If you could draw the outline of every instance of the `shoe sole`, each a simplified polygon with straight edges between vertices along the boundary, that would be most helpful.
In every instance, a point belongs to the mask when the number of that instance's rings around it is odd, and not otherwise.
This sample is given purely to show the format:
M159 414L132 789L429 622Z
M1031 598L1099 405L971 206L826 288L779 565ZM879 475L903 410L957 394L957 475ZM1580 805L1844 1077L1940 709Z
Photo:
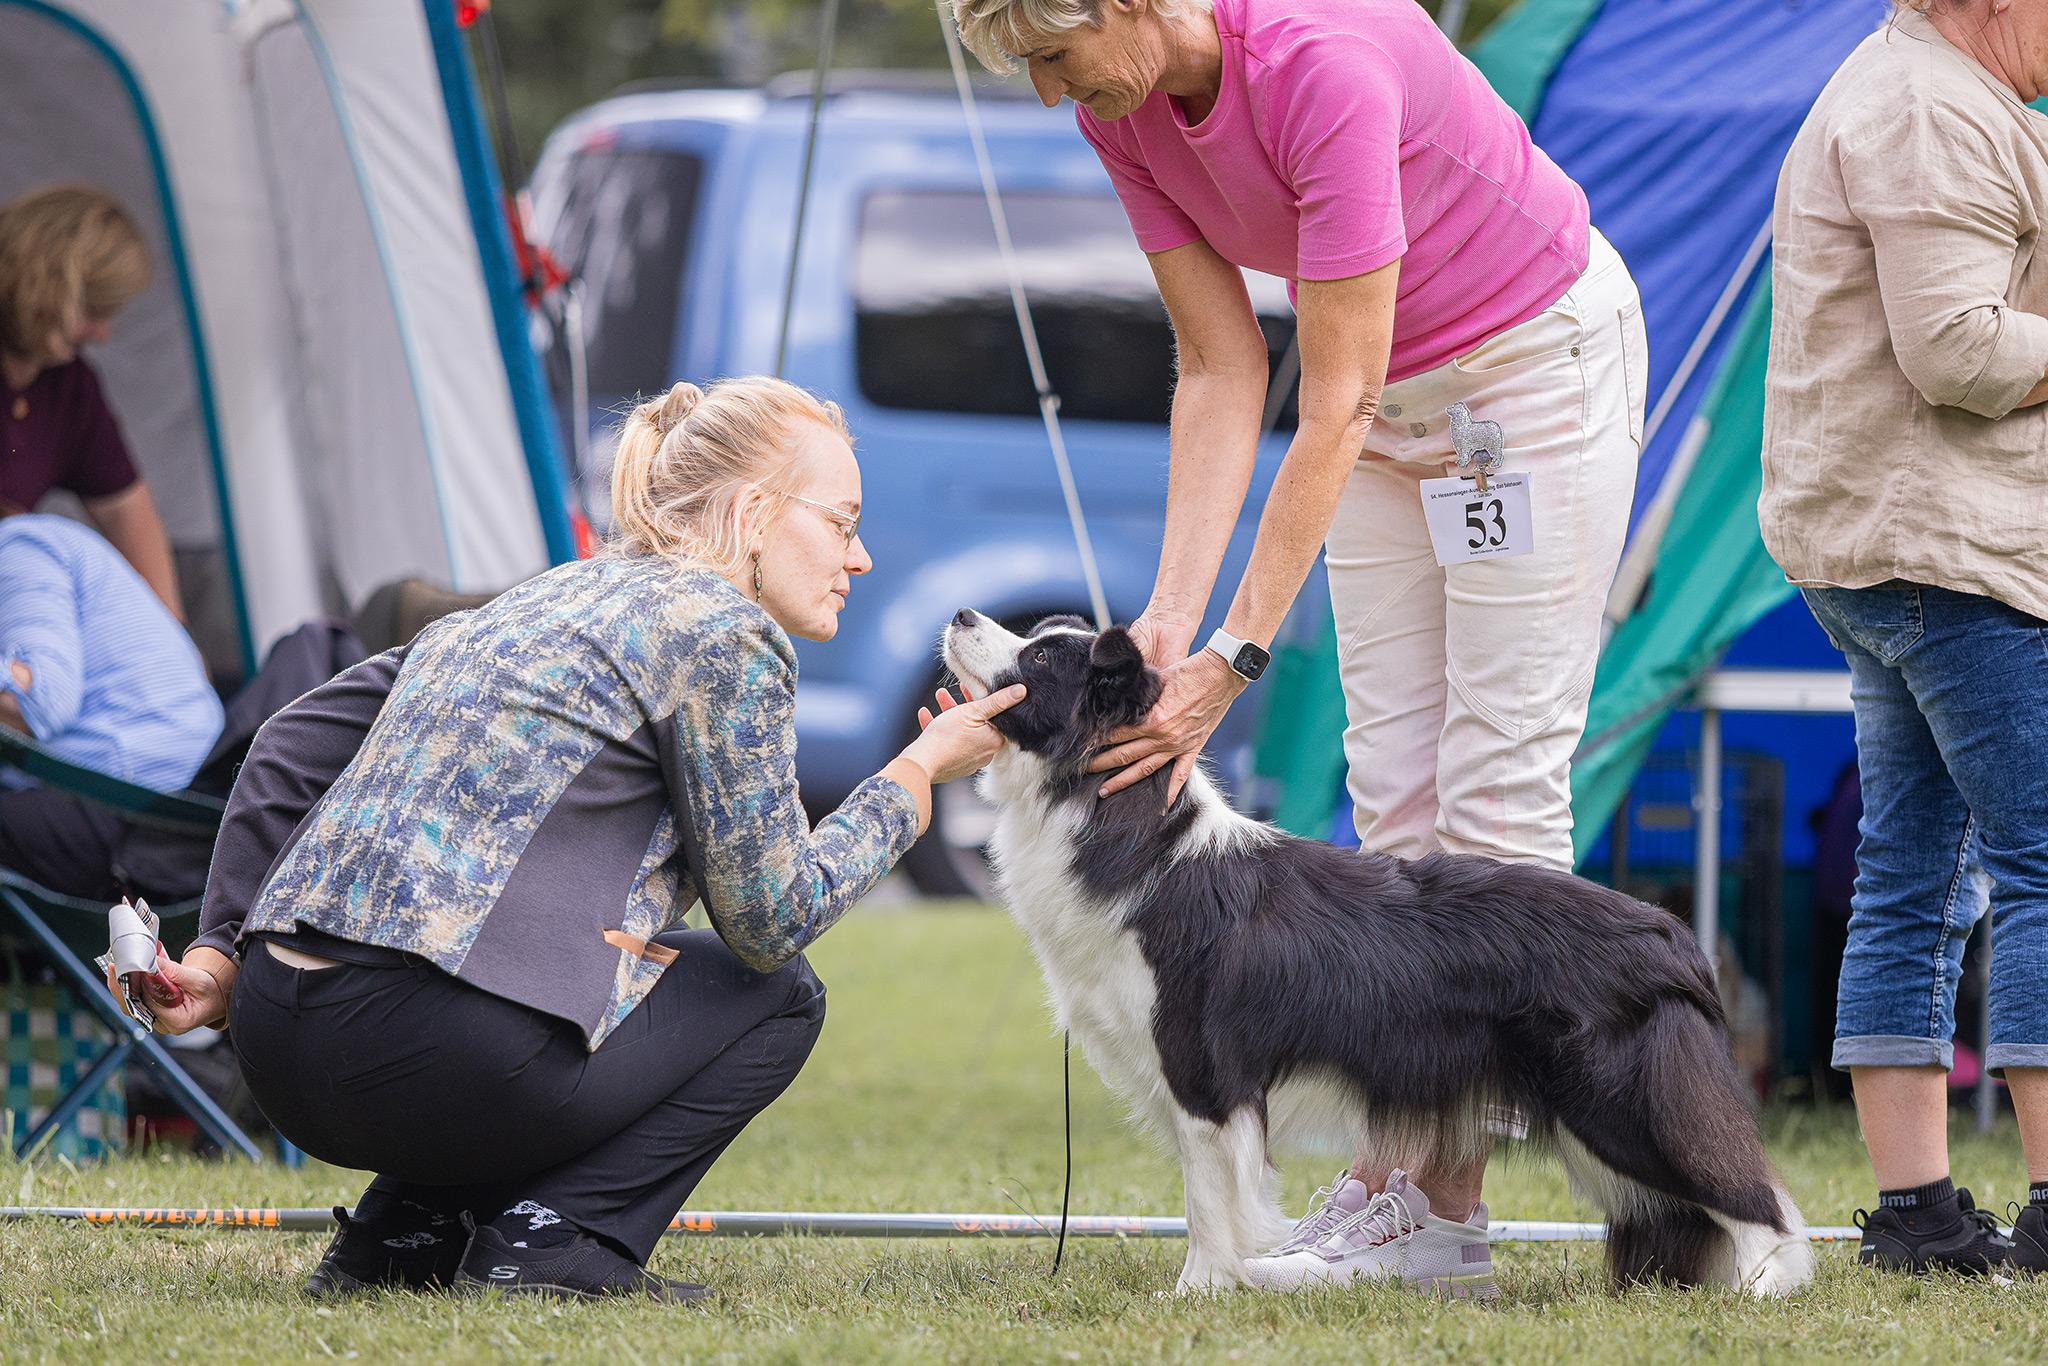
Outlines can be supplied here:
M1451 1299L1469 1299L1490 1302L1498 1299L1500 1293L1490 1268L1485 1270L1430 1277L1399 1277L1406 1288ZM1298 1293L1323 1287L1342 1288L1362 1281L1377 1280L1393 1281L1395 1276L1369 1276L1353 1271L1338 1275L1319 1276L1309 1273L1294 1275L1291 1270L1275 1275L1253 1271L1248 1262L1245 1275L1247 1283L1254 1288L1275 1293Z
M1491 1303L1501 1298L1498 1286L1490 1270L1407 1282L1411 1287L1420 1290L1428 1290L1442 1297L1453 1299L1468 1299Z
M654 1295L645 1291L597 1291L560 1284L530 1281L502 1282L474 1277L466 1274L458 1275L453 1291L476 1299L492 1291L507 1296L530 1296L591 1302L644 1299L679 1307L693 1307L707 1304L715 1297L711 1291L681 1299Z
M384 1291L429 1294L449 1289L451 1282L434 1277L419 1281L397 1278L369 1281L361 1280L339 1270L316 1268L302 1288L302 1292L307 1298L317 1301L330 1301L356 1298Z
M2016 1268L2010 1263L1993 1263L1981 1266L1967 1263L1905 1257L1894 1257L1881 1254L1859 1254L1858 1265L1887 1273L1920 1276L1944 1273L1973 1278L2009 1275Z

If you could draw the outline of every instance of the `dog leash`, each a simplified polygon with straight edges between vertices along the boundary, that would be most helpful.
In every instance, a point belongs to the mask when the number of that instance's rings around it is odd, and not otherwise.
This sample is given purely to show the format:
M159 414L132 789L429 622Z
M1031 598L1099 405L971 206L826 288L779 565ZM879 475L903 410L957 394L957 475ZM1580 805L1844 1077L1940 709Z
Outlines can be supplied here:
M1071 1031L1063 1031L1063 1116L1065 1159L1065 1169L1059 1230L1054 1259L1048 1279L1056 1278L1061 1267L1068 1228L1073 1166L1071 1087Z

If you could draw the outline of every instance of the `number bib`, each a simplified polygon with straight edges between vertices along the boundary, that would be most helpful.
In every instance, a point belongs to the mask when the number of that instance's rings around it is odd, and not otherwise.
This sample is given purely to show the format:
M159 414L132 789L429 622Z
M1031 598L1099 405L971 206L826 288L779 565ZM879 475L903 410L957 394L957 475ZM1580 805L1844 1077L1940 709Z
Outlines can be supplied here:
M1530 477L1522 472L1489 476L1485 493L1479 492L1474 479L1456 476L1424 480L1419 485L1424 514L1438 564L1447 567L1484 559L1531 554L1533 550Z

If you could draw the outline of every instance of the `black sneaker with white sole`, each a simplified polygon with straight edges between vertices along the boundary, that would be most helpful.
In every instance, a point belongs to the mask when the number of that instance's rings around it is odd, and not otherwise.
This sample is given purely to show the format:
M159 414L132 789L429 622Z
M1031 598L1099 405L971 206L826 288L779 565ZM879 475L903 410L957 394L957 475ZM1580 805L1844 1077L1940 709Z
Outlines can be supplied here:
M1882 1207L1874 1211L1856 1210L1855 1223L1863 1230L1858 1262L1884 1269L1920 1273L1945 1270L1969 1276L2005 1272L2015 1244L2000 1232L1991 1212L1975 1208L1970 1191L1958 1187L1954 1196L1929 1207L1908 1211Z
M343 1206L332 1208L338 1229L305 1286L305 1293L316 1299L338 1298L377 1289L438 1290L453 1284L470 1235L453 1217L442 1216L424 1229L414 1223L382 1225L354 1219Z
M2030 1203L2016 1209L2010 1236L2012 1247L2009 1263L2010 1269L2037 1274L2048 1274L2048 1207Z
M534 1248L516 1246L489 1225L476 1228L454 1282L464 1292L480 1294L493 1288L509 1295L536 1295L558 1298L595 1299L618 1297L640 1297L677 1305L697 1304L709 1299L713 1293L701 1285L672 1280L652 1274L580 1230L567 1241L554 1246Z

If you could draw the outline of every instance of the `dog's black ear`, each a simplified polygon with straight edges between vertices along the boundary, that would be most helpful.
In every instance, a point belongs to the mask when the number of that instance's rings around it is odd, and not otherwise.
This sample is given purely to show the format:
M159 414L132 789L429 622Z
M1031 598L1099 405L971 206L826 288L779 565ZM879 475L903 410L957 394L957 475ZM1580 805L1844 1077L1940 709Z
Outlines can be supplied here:
M1159 695L1162 686L1156 673L1147 667L1140 649L1125 628L1113 627L1099 636L1092 647L1082 707L1087 719L1101 726L1110 727L1132 724L1149 712Z

